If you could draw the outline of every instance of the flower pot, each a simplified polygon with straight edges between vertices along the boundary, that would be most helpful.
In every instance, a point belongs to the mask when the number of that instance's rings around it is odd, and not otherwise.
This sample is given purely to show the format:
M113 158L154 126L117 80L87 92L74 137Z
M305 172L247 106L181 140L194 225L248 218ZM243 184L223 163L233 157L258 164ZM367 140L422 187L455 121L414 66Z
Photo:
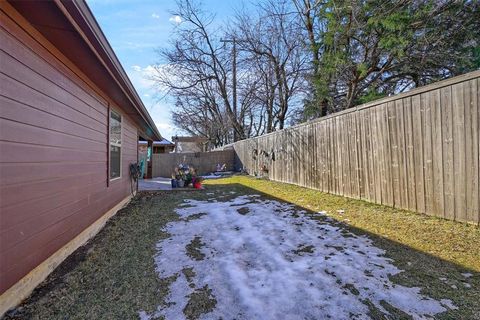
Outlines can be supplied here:
M183 188L184 186L184 180L180 179L181 180L177 180L177 187L179 188Z
M177 180L175 179L171 179L171 187L173 188L177 188Z
M198 181L196 181L193 186L194 186L195 189L202 189L202 183Z

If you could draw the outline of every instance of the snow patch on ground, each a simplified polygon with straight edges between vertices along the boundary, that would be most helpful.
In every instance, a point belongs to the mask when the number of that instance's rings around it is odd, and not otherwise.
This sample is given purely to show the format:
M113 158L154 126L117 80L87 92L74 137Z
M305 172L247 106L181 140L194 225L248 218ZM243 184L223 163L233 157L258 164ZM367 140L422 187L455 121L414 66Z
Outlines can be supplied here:
M417 319L429 319L434 315L455 307L450 300L437 301L420 293L420 288L411 288L392 283L388 277L403 272L393 265L391 259L386 258L384 250L374 246L368 237L355 235L340 226L314 220L296 210L291 204L244 195L231 200L214 202L189 200L176 211L183 219L168 224L165 229L172 237L157 243L158 254L155 258L157 272L161 278L177 276L176 280L172 283L166 305L160 306L154 314L140 313L141 319L151 319L163 316L167 319L185 319L183 311L188 302L188 295L207 284L217 302L213 311L202 315L201 319L356 319L369 319L368 303L387 315L385 302ZM201 238L203 259L193 259L186 248L197 237ZM196 275L188 279L183 272L184 268L192 268ZM195 219L186 219L200 212L208 213Z
M202 175L204 176L200 176L204 179L216 179L223 178L223 176L219 175Z

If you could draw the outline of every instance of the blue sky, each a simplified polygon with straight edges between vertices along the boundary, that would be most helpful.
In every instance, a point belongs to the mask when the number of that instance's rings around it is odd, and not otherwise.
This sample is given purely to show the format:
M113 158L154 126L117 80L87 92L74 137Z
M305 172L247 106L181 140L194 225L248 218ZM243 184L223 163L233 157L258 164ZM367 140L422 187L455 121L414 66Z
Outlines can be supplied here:
M155 92L151 87L151 83L145 78L150 66L161 62L155 49L167 47L169 39L175 26L171 12L175 10L176 6L175 0L86 0L89 6L133 84L156 124L161 134L169 140L173 134L182 133L172 125L170 119L170 113L171 103L166 99L159 101L155 96ZM241 5L242 1L203 0L203 10L215 13L219 20L227 20L233 15L234 9Z

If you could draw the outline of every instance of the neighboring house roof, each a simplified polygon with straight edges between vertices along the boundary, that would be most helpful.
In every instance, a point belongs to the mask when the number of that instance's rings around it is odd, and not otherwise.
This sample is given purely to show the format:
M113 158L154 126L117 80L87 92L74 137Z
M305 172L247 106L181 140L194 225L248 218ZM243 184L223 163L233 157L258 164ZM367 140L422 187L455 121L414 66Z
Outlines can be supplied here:
M105 93L134 120L138 127L142 136L147 139L158 140L162 139L161 135L130 81L127 75L85 1L55 0L51 1L10 1L11 5L18 11L62 53L80 69L100 89Z
M160 145L162 145L175 146L173 145L175 144L170 141L166 139L164 139L160 141L155 141L154 143L155 145L155 142Z

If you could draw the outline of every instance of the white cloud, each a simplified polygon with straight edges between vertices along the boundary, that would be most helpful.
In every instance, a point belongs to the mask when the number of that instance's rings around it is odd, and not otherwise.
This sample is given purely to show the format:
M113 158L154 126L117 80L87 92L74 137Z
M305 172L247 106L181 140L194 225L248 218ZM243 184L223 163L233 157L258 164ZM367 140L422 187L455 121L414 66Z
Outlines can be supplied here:
M160 17L158 14L154 13L152 13L151 17L155 19L159 19Z
M165 139L170 140L172 136L174 136L178 134L179 130L174 126L168 123L162 122L155 122L157 128L161 134Z
M176 15L175 15L169 18L170 23L171 22L175 22L173 23L180 24L182 22L182 18L180 16Z
M132 65L128 73L130 78L135 85L147 89L154 89L157 93L164 94L168 92L168 88L158 80L161 79L169 79L174 83L187 85L189 84L182 81L182 69L174 65L170 64L152 64L144 67L137 65Z
M158 69L157 71L158 66L150 65L148 65L142 70L145 75L152 76L158 74Z
M146 67L142 67L138 65L134 65L130 67L134 70L129 74L133 83L147 89L150 89L155 83L156 82L152 79L156 76L158 76L158 72L154 65L147 65Z

